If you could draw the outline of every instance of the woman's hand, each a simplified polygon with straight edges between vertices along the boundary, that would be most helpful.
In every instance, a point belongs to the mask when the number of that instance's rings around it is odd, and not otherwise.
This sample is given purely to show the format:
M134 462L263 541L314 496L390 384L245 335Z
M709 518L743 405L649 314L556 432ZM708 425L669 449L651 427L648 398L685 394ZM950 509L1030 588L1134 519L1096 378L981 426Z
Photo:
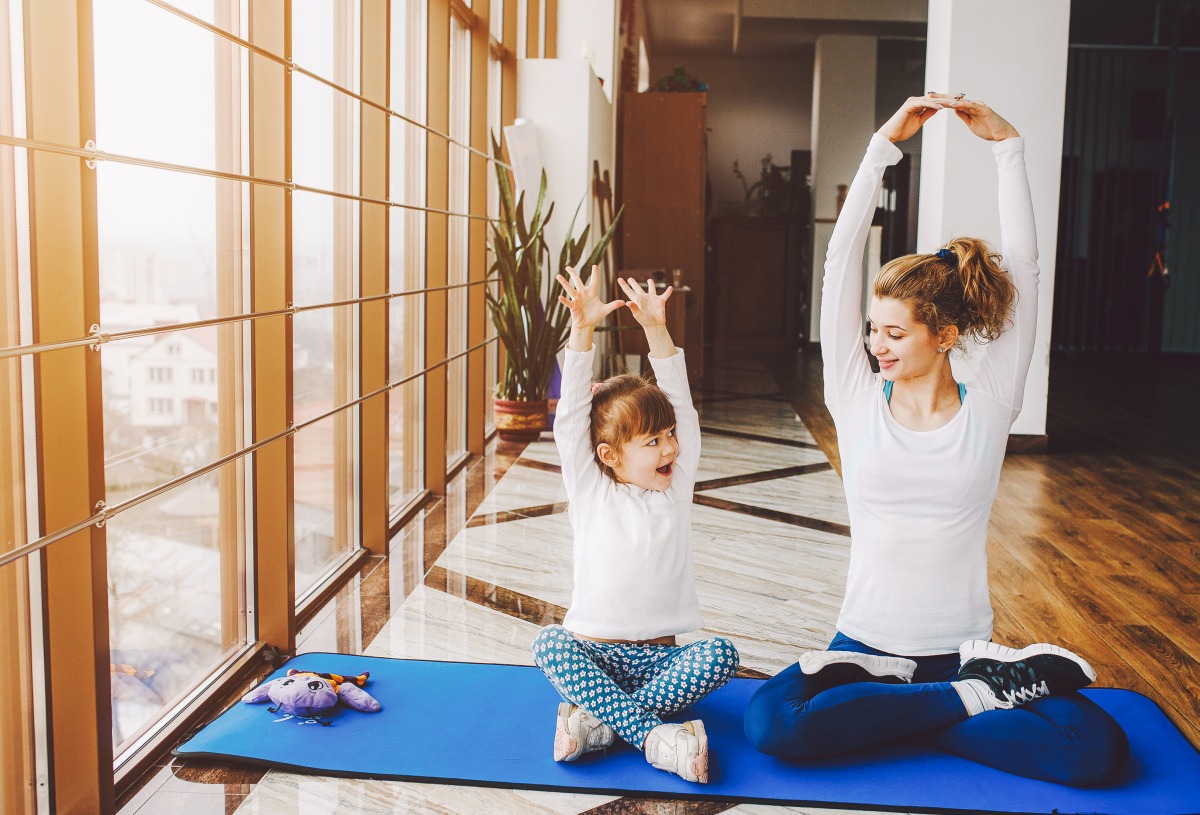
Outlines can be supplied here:
M1011 124L984 103L977 101L961 99L951 103L949 106L974 134L984 140L1000 141L1020 135Z
M613 311L626 304L621 300L615 300L609 303L603 303L597 296L598 277L598 267L594 266L589 280L585 285L573 267L566 267L570 280L559 274L555 276L557 280L570 297L559 295L558 299L572 312L572 329L591 330Z
M655 283L652 279L647 281L647 288L644 292L633 278L624 279L618 278L617 282L628 298L628 306L637 322L645 328L650 329L666 325L666 309L665 304L673 291L673 287L668 286L662 295L657 295Z
M924 123L940 110L948 106L956 97L932 92L922 96L910 97L877 132L894 143L905 140L916 134Z

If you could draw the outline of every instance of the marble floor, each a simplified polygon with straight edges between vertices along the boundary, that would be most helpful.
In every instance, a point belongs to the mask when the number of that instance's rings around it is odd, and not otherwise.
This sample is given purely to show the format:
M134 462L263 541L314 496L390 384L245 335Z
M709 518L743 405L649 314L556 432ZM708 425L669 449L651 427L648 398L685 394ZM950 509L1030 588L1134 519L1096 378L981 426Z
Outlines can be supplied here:
M555 446L549 435L523 448L498 442L458 477L447 494L393 540L389 557L372 561L302 633L297 651L333 650L374 656L532 664L529 644L541 626L561 620L571 593L570 531ZM802 649L824 646L832 634L848 564L848 523L839 477L772 377L754 365L717 366L696 396L703 433L703 448L693 514L696 573L706 628L681 640L717 635L731 637L741 652L743 676L770 676L793 661ZM120 810L121 815L175 813L269 815L418 813L574 813L683 815L847 812L698 801L679 801L315 777L165 758ZM553 735L547 730L547 761Z

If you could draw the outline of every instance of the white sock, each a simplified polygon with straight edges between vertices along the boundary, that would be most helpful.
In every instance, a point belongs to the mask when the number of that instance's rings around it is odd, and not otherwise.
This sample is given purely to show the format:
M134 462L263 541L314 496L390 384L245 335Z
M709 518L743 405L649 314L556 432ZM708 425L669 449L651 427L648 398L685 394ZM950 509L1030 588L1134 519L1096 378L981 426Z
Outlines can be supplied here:
M974 678L970 679L953 681L950 683L959 695L970 717L985 712L997 709L997 700L987 683L980 679Z

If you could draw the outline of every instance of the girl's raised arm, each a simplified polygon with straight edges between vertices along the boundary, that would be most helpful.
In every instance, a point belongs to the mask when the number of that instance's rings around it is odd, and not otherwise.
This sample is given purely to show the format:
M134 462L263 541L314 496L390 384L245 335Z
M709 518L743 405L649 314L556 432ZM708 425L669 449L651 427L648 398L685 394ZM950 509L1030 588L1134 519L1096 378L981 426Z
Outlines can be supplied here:
M689 484L694 484L700 455L701 437L698 414L692 400L683 353L675 345L666 326L666 303L674 290L669 285L660 296L653 280L647 280L645 291L634 278L618 279L618 283L628 299L628 307L645 332L649 351L648 357L655 372L656 382L670 400L676 416L676 435L679 445L678 471L687 477Z
M614 310L624 305L624 301L618 300L605 304L597 297L598 271L594 266L591 277L585 285L574 269L567 267L568 277L559 274L556 278L566 293L558 298L572 312L572 327L565 354L560 397L556 412L554 438L559 451L563 477L569 499L602 483L603 475L596 463L591 445L590 423L594 350L592 340L595 326Z

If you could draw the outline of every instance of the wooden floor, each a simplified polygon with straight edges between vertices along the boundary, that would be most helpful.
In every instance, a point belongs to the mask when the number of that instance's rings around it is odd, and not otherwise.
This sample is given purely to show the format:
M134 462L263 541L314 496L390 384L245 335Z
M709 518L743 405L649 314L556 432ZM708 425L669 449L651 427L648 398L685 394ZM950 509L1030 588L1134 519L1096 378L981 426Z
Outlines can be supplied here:
M1200 749L1200 464L1200 360L1187 358L1105 355L1054 358L1051 363L1050 402L1047 430L1050 452L1044 455L1011 455L1006 459L989 530L989 572L996 619L995 640L1009 645L1048 640L1066 645L1089 659L1100 674L1096 685L1131 688L1155 700L1192 743ZM839 471L834 428L823 403L819 357L803 354L777 363L775 371L796 410Z

